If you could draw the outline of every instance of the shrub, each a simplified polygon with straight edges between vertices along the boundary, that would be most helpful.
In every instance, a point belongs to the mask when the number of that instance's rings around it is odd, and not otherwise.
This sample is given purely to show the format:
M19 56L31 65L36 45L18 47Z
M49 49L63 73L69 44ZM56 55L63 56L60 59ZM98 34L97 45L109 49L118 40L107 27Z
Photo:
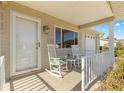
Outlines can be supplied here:
M103 52L109 50L109 48L105 46L100 46L99 50L100 48L100 52Z
M100 46L99 50L100 48L100 52L103 52L109 50L109 48L105 46ZM118 55L117 50L118 52L118 48L115 47L114 52L116 58Z

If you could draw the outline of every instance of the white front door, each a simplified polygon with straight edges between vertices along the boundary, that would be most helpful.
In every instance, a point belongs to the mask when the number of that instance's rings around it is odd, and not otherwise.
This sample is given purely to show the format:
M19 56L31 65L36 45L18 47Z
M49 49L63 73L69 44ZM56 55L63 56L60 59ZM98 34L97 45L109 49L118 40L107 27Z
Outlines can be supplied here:
M41 44L40 39L39 22L35 20L34 20L30 17L20 15L16 15L16 13L13 17L13 40L12 38L13 44L13 52L12 50L13 54L13 75L16 74L23 73L28 71L32 71L30 70L40 68L40 62L41 64L40 57L41 57L40 52L41 54L40 48Z
M89 55L97 53L96 52L96 37L92 35L88 35L88 33L85 38L86 40L86 55Z

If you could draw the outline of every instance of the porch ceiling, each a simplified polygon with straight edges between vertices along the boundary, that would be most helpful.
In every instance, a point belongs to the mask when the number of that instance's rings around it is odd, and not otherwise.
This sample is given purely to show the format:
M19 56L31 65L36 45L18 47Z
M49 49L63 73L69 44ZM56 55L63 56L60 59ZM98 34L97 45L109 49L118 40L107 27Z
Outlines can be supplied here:
M100 1L94 2L88 2L74 1L76 2L70 1L67 2L63 1L58 1L60 2L56 1L53 2L49 1L44 2L42 1L36 1L38 2L34 1L23 1L19 2L16 3L18 3L29 7L36 10L46 13L55 17L71 23L77 25L82 25L92 22L100 20L106 18L113 16L112 12L107 2L106 1L98 2Z

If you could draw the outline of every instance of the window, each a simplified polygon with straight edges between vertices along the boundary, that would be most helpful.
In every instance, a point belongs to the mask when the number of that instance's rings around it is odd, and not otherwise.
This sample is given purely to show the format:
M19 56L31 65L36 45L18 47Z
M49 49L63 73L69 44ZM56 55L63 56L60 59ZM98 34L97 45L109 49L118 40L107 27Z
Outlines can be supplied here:
M56 30L56 43L59 47L60 49L61 47L61 29L59 28L54 29Z
M60 28L56 27L55 30L55 41L58 46L59 44L59 48L71 48L71 45L77 45L78 43L78 33L70 30Z

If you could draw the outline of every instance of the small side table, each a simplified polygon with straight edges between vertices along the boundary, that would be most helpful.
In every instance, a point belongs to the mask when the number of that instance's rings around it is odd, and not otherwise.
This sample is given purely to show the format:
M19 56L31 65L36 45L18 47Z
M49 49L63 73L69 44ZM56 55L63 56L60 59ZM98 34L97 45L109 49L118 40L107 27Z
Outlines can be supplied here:
M74 66L76 70L76 59L66 59L68 60L66 61L71 63L71 69L72 67L72 63Z

